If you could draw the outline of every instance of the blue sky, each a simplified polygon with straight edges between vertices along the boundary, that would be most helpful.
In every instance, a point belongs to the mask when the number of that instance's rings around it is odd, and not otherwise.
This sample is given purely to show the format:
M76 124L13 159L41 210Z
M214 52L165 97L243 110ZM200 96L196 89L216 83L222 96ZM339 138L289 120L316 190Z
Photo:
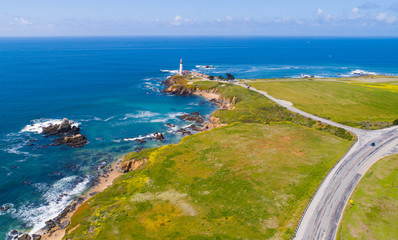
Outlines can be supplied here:
M125 35L129 36L168 35L218 35L295 36L391 36L398 37L398 0L384 0L372 1L350 0L231 0L114 0L70 0L66 1L58 0L3 0L0 4L0 36L112 36Z

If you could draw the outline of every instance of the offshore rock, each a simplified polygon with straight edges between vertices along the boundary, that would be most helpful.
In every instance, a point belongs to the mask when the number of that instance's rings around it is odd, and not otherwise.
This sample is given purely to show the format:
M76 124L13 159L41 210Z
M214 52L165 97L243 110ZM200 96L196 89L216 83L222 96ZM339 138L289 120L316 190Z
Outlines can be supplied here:
M199 114L199 112L193 112L195 113L185 114L183 115L179 117L179 118L183 120L190 121L198 123L204 123L204 116Z
M71 122L66 118L64 118L60 124L51 125L47 127L44 127L42 133L45 137L54 136L60 136L60 137L54 140L52 145L56 145L54 146L65 144L70 147L74 147L78 148L84 146L88 141L85 135L81 135L80 132L80 127L73 126Z
M11 205L7 204L4 205L0 207L0 211L5 212L7 212L11 207Z
M60 124L51 125L43 128L42 134L46 136L63 135L74 135L79 133L80 129L79 127L73 126L72 125L70 121L66 118L64 118Z
M77 134L77 135L69 137L64 137L56 139L58 140L52 145L60 145L65 144L70 147L74 147L78 148L83 146L88 143L88 139L84 136L86 135Z
M154 140L160 140L160 141L164 140L164 135L161 133L155 132L153 137L151 138Z
M147 141L142 139L136 139L133 141L135 141L141 144L144 143L148 142Z

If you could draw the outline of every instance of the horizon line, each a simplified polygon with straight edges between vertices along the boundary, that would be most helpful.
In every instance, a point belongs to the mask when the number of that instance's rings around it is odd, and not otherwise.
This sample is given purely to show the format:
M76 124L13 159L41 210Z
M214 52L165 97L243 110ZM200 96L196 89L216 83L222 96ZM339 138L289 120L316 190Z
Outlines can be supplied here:
M133 38L137 37L138 38L145 37L154 38L158 37L169 38L193 38L197 37L216 38L249 38L247 37L254 38L383 38L398 39L398 34L397 36L393 35L367 36L357 35L293 35L289 36L285 35L48 35L26 36L21 36L16 35L12 36L0 36L0 38L111 38L115 37L126 38Z

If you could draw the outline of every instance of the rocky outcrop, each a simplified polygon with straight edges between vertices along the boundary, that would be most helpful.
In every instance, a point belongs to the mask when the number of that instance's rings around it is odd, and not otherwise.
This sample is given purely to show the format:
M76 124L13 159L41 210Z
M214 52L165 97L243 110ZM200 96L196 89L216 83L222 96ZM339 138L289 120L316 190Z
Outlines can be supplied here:
M170 87L170 86L178 84L182 84L186 82L185 78L182 76L174 75L176 76L172 76L163 81L162 80L162 84L166 86L166 87Z
M204 130L209 130L220 127L226 124L222 124L219 118L215 117L212 114L209 118L209 120L205 125L203 129Z
M46 225L43 229L46 231L50 231L52 229L56 227L56 224L54 220L49 220L45 222L45 226Z
M154 140L163 141L165 139L163 134L161 133L156 132L152 135L154 136L150 138Z
M196 86L192 84L190 84L186 81L185 77L176 75L174 75L161 83L167 87L161 91L164 93L167 93L175 95L192 95L196 90Z
M174 128L177 126L175 125L170 123L166 123L165 125L170 128Z
M0 211L5 212L6 212L13 206L9 204L4 204L4 205L0 207Z
M192 132L187 130L183 128L178 129L176 132L181 133L183 135L191 135L192 133Z
M79 133L80 132L80 128L72 125L72 123L66 118L64 118L60 124L51 125L43 128L42 134L47 137L49 136L62 135L75 135Z
M32 235L32 240L41 240L41 235L35 234Z
M179 95L184 96L191 95L195 92L196 88L194 85L193 85L178 84L167 87L166 89L162 90L163 93L167 93L175 95Z
M69 226L70 222L69 220L66 220L59 225L60 229L65 229Z
M56 139L56 142L52 145L60 145L65 144L70 147L74 147L78 148L84 146L86 143L87 145L88 139L84 136L86 135L77 134L77 135L69 137L63 137Z
M188 128L194 131L201 132L199 131L203 131L202 125L200 125L198 126L193 124L188 127Z
M139 160L135 159L132 159L125 161L120 164L119 171L124 173L136 170L137 169L147 163L148 159L147 158L143 158Z
M31 240L31 236L28 234L26 233L21 236L17 238L19 239L17 240Z
M190 121L198 123L204 123L204 118L206 118L202 115L198 113L200 112L193 112L195 113L185 114L183 115L179 117L179 118L183 120Z
M80 127L74 126L73 125L67 118L64 118L60 124L51 125L47 127L44 127L42 133L45 137L56 136L61 136L58 138L53 140L53 144L52 145L56 146L65 144L70 147L74 147L78 148L83 146L88 143L88 139L83 135L80 134Z

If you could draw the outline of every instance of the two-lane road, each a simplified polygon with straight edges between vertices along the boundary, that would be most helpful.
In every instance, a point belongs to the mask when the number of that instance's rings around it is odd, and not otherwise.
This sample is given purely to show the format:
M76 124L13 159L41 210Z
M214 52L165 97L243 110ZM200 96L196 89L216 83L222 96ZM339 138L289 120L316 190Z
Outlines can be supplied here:
M357 136L357 141L346 154L334 167L325 178L312 199L303 215L294 237L294 239L301 240L331 240L336 238L337 231L346 206L350 197L359 181L372 165L380 159L389 155L398 153L398 126L388 128L379 130L363 130L343 125L305 112L296 108L289 102L277 99L264 92L251 87L250 89L261 94L291 111L299 114L327 124L345 129L351 132ZM243 87L248 87L242 84L236 84Z

